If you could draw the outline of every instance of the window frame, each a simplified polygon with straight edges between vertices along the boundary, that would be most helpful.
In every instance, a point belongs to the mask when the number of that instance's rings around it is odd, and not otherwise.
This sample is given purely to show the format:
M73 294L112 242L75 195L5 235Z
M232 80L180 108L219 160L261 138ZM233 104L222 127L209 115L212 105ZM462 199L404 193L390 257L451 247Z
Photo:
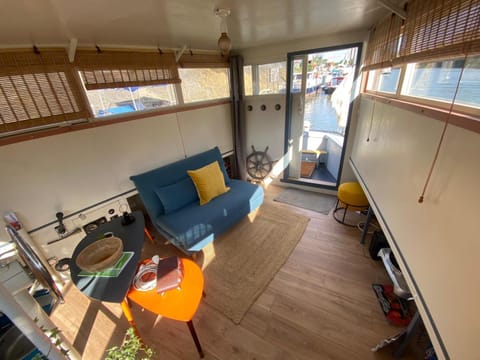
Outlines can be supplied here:
M217 101L221 100L230 99L231 95L231 75L227 68L225 68L227 77L227 89L228 95L224 97L220 97L211 99L205 99L194 101L190 101L186 102L185 100L184 93L182 87L182 83L180 82L176 88L175 91L177 97L177 101L178 105L202 104L211 102L212 101ZM207 69L205 70L224 68L222 67L193 67L189 68L179 68L179 75L181 80L181 70L190 70ZM178 94L181 94L181 98L178 97Z
M442 121L448 121L457 125L475 132L480 133L480 113L479 106L460 104L456 102L452 105L452 101L408 95L402 93L408 64L416 63L445 61L466 56L478 56L480 49L479 15L480 11L476 2L434 0L427 2L420 0L408 0L406 7L406 17L400 21L396 15L390 15L379 22L370 32L367 55L365 56L362 79L362 93L398 106L407 108L411 111L427 114ZM367 89L369 70L380 69L392 66L399 66L403 68L399 82L398 90L395 95L377 91L377 88Z
M424 107L433 108L437 108L440 110L450 110L451 106L453 112L476 118L480 121L480 106L478 107L455 103L452 108L451 101L444 100L444 101L436 99L407 95L402 93L407 75L407 67L417 63L408 63L400 66L400 74L396 93L391 93L378 90L379 76L377 75L373 83L374 85L373 89L367 89L368 79L372 75L372 71L377 73L383 69L376 69L368 71L364 71L363 74L366 75L364 80L363 93L371 95L394 99L413 105L413 106L418 105L419 110ZM450 57L446 59L439 59L436 61L447 61L452 59Z
M160 58L149 50L130 50L137 61L145 53L144 65L130 59L128 50L98 50L92 56L92 51L78 50L78 54L88 54L93 59L106 54L119 54L120 58L116 60L115 55L105 57L97 64L87 59L82 63L69 60L64 48L40 49L34 47L33 51L29 49L21 50L2 50L0 60L3 72L7 71L9 76L20 76L31 73L32 66L41 66L41 73L48 69L47 73L55 73L70 72L68 79L71 83L71 91L75 90L73 94L82 114L70 119L69 115L61 114L59 120L51 121L34 118L33 120L22 120L26 126L8 128L0 132L0 146L62 133L118 123L126 121L221 105L231 103L229 63L229 59L216 52L208 51L189 52L174 63L175 69L171 68L171 61L166 63L171 69L171 73L175 74L179 68L222 68L226 69L228 80L228 95L224 97L187 103L184 102L180 79L160 80L159 84L164 82L172 85L176 103L171 105L102 116L95 116L92 106L88 98L84 80L80 75L80 69L92 70L113 69L117 60L127 68L132 69L139 67L162 65L162 51L159 50ZM52 51L58 57L48 57ZM37 57L42 59L37 65ZM105 88L114 88L106 84ZM17 56L13 62L12 57Z
M162 109L167 109L175 107L179 105L178 101L177 90L176 84L163 84L168 86L172 86L172 90L174 94L175 103L165 106L150 108L119 113L107 115L101 115L97 116L94 107L90 101L88 92L91 91L116 90L121 89L126 89L124 88L102 89L96 89L88 90L84 89L87 100L86 100L90 109L92 122L101 121L104 119L108 119L126 115L134 113L148 113L155 112ZM153 85L146 85L144 86L139 86L139 88L144 87L149 87ZM126 101L125 99L121 101Z
M248 63L244 64L244 68L250 66L252 75L252 94L250 95L245 94L245 97L264 96L271 96L286 95L287 80L285 80L285 93L280 92L266 93L261 94L260 83L260 74L259 67L262 66L281 63L285 63L285 70L287 74L287 60L280 60L276 61L261 63Z

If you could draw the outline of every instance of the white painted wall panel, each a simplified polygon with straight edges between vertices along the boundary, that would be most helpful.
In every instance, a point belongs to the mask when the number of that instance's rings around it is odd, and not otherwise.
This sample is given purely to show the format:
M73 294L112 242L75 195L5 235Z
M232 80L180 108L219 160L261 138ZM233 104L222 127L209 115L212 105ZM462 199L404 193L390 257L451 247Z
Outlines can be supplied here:
M217 146L219 147L221 152L225 153L233 150L233 134L231 116L231 104L225 104L219 106L181 112L177 113L178 121L183 143L184 143L186 156L190 156Z
M54 214L60 210L66 215L134 188L129 176L163 165L218 145L224 151L232 150L231 118L228 104L179 113L179 120L176 113L152 117L27 141L0 147L0 162L2 166L2 175L0 179L0 214L10 211L16 212L26 229L30 230L56 219ZM5 232L0 232L0 240L7 241Z
M260 96L250 96L245 99L245 108L247 132L246 147L247 145L247 155L252 152L251 146L253 145L257 151L264 151L267 146L269 147L268 153L272 160L278 160L282 158L284 154L285 103L285 95L264 95ZM276 103L281 106L280 110L275 110ZM262 105L267 106L265 111L260 110ZM252 111L247 110L248 105L252 105Z
M308 49L316 49L326 47L331 47L345 44L361 42L365 41L368 37L368 31L354 31L356 32L331 34L295 40L296 41L285 41L275 44L268 44L261 46L242 49L241 53L244 58L244 62L246 65L251 64L258 64L282 61L286 60L288 52L302 51Z
M422 318L427 321L426 310L430 312L451 359L479 359L478 336L480 332L480 310L477 305L480 294L480 282L477 278L480 249L479 233L477 228L480 191L478 184L480 177L480 135L454 126L449 127L423 205L417 202L429 169L444 124L433 119L388 105L376 102L370 140L366 141L372 117L372 100L362 99L358 126L352 158L394 238L400 252L405 260L404 268L409 267L418 291L425 301L426 309L421 309ZM426 326L431 330L431 323Z

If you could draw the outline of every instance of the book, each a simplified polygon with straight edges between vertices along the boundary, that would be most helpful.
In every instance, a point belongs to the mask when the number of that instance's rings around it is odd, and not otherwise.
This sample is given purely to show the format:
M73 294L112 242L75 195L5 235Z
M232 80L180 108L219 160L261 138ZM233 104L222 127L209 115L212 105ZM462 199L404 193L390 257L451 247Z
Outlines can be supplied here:
M157 267L157 293L163 293L166 291L180 287L181 282L183 278L183 273L182 264L180 260L177 256L174 256L161 259L160 260Z
M125 251L120 257L118 261L111 267L108 268L101 271L95 272L93 273L82 270L77 276L84 277L105 277L107 278L118 277L129 261L133 256L134 252L129 251Z

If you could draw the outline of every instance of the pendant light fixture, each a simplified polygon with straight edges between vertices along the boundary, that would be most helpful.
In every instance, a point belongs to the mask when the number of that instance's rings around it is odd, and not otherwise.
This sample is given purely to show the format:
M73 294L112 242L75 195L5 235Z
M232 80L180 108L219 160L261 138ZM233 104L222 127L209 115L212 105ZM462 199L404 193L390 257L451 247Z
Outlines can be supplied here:
M221 35L219 39L218 40L218 46L223 56L228 56L229 52L231 48L231 40L228 35L228 32L226 19L230 14L230 9L221 8L217 8L215 11L215 15L216 15L221 18L220 29Z

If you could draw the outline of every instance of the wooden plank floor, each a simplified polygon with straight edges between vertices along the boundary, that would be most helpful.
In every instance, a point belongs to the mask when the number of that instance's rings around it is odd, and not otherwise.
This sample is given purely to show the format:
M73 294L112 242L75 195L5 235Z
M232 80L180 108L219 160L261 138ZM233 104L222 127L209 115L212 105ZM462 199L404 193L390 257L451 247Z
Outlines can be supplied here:
M373 261L368 255L367 250L359 244L360 231L337 223L332 217L287 205L275 203L284 206L311 218L304 235L288 260L250 309L240 324L236 325L205 303L201 304L193 321L205 353L205 359L349 359L393 359L391 346L372 354L370 349L382 339L402 330L387 323L371 287L371 283L390 283L381 263ZM90 300L78 291L73 285L66 290L66 304L59 306L51 317L86 360L104 359L105 350L112 346L120 344L128 324L124 317L119 304L105 303ZM186 324L158 317L133 305L132 311L144 341L156 351L156 359L168 360L195 359L199 358ZM146 242L144 256L156 253L167 255L175 251L171 246L160 245L154 248ZM271 201L283 189L277 186L270 186L266 193L266 201ZM422 359L417 345L408 349L405 359Z

